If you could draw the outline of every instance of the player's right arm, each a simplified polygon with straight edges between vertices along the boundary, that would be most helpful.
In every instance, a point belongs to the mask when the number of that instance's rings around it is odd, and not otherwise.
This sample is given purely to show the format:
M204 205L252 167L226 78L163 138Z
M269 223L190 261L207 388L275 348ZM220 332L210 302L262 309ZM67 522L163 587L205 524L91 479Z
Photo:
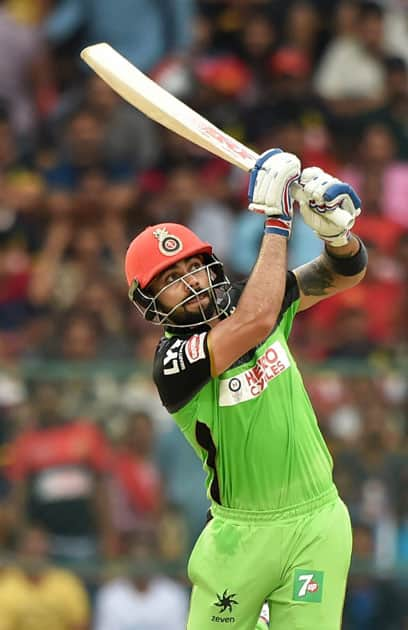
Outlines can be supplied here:
M258 258L250 277L233 314L213 327L208 335L208 345L211 361L211 375L216 376L222 373L244 354L264 340L275 326L282 304L285 286L287 263L287 239L281 236L265 233Z
M223 372L248 351L263 341L275 327L281 309L285 291L287 262L287 244L290 233L292 214L292 201L290 197L290 186L300 176L300 161L295 155L277 150L272 150L264 153L258 160L251 174L248 193L250 202L249 209L266 215L265 232L258 258L245 288L232 315L214 326L208 336L208 345L211 362L211 376L217 376Z

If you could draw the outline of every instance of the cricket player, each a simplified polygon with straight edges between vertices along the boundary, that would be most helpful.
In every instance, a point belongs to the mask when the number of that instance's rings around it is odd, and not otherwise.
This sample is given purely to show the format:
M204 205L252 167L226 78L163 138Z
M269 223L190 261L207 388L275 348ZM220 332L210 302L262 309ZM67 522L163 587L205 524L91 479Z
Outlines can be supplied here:
M166 223L146 228L129 246L125 262L130 298L146 319L164 326L164 335L156 351L153 376L163 402L202 461L208 474L207 486L212 516L196 543L187 567L193 587L187 630L212 630L226 626L239 630L265 629L268 619L259 617L264 601L268 603L272 630L339 630L351 551L352 536L349 515L332 480L332 461L287 341L296 313L358 283L364 275L368 257L363 243L349 231L360 211L360 200L351 187L315 167L302 170L297 156L273 148L260 156L249 178L249 210L265 213L265 232L256 263L247 282L230 284L211 247L182 225ZM292 219L291 186L302 188L300 208L304 221L325 241L324 251L318 258L292 271L287 271L287 247ZM338 218L340 208L349 214L346 224Z

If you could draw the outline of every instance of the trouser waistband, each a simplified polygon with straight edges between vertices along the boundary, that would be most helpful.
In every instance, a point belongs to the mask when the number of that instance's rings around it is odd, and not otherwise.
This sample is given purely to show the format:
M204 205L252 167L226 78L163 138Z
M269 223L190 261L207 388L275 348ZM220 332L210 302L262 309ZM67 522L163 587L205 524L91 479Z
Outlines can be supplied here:
M268 522L276 520L286 520L308 514L328 504L335 502L338 497L337 489L334 486L326 492L313 499L303 503L267 511L257 511L228 508L215 503L211 504L211 512L213 517L218 517L227 520L238 522Z

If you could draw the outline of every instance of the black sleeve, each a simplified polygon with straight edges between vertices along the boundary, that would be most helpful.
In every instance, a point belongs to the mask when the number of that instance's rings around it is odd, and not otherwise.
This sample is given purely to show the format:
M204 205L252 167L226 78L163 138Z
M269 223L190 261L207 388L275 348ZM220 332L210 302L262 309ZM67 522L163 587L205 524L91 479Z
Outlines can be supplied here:
M194 334L189 337L179 337L163 338L157 349L154 362L153 377L163 404L170 413L177 411L193 398L196 393L211 379L211 366L207 340L209 331Z
M285 292L279 317L279 321L281 319L286 310L290 307L292 303L299 299L300 293L299 288L295 274L291 271L287 272Z

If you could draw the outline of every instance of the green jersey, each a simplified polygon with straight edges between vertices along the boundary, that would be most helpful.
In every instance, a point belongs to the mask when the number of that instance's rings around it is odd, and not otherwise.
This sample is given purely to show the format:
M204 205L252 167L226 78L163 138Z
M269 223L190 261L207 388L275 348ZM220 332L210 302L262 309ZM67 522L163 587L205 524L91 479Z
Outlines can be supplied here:
M207 343L209 328L185 335L165 335L157 349L154 368L154 378L163 402L202 461L207 472L207 488L211 500L227 508L255 511L266 511L287 508L312 501L333 490L332 471L332 460L319 429L314 412L295 361L287 345L287 341L299 303L299 291L294 273L288 272L285 294L277 325L265 340L242 357L222 374L213 379L210 372L210 355ZM237 303L244 285L234 285L232 307Z

